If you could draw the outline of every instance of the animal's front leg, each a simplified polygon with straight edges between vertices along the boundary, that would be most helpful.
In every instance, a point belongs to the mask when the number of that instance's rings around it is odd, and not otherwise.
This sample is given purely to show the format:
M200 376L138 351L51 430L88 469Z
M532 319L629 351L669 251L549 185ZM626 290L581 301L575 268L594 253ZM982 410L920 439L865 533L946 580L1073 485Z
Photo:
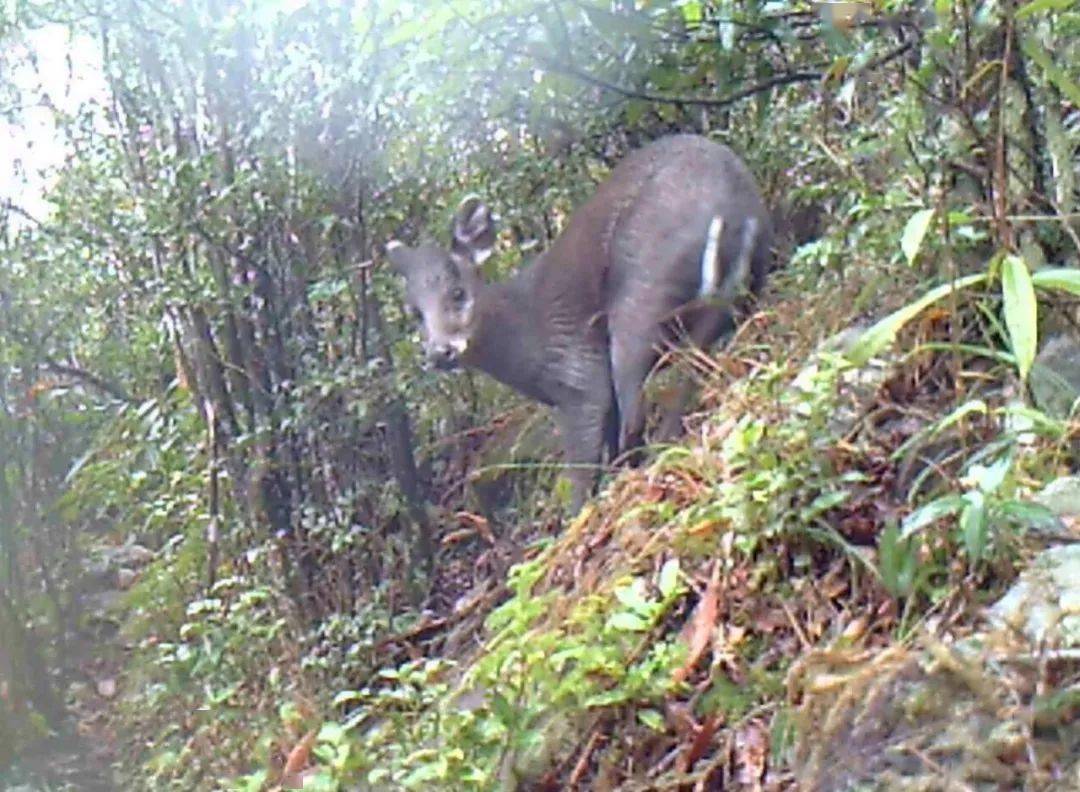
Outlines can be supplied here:
M560 408L557 413L565 450L564 458L572 487L571 510L576 514L593 491L598 477L611 405L610 396L606 402L582 402Z

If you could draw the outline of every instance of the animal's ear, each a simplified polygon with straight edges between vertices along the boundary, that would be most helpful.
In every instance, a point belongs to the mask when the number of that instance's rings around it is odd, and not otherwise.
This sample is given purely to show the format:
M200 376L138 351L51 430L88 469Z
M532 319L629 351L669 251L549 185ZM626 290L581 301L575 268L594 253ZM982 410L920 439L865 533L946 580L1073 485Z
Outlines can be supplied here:
M403 276L407 276L409 259L406 246L398 240L390 240L385 247L386 256L395 272Z
M451 227L453 252L468 258L478 265L490 255L495 239L495 224L490 210L476 195L470 195L463 200L456 211Z

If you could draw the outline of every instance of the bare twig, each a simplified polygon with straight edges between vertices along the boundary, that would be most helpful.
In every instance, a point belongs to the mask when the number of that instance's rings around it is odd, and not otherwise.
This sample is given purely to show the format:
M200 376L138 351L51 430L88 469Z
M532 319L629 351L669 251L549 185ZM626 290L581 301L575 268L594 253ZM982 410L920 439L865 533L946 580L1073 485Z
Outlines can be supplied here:
M678 106L724 107L775 87L803 82L811 82L820 80L824 73L816 71L791 72L775 76L723 97L716 98L710 97L669 96L648 91L639 91L604 79L578 68L561 63L551 58L533 53L529 56L542 63L551 70L574 78L629 99L635 99Z
M1013 36L1012 17L1006 10L1004 51L1001 59L997 103L997 137L995 149L995 169L993 210L998 220L996 228L1000 244L1010 249L1014 249L1015 243L1012 227L1006 219L1009 212L1008 187L1006 119L1006 93Z
M55 374L71 377L92 386L101 391L123 402L132 402L132 398L123 387L89 371L73 366L58 363L50 359L45 359L42 363L43 368Z

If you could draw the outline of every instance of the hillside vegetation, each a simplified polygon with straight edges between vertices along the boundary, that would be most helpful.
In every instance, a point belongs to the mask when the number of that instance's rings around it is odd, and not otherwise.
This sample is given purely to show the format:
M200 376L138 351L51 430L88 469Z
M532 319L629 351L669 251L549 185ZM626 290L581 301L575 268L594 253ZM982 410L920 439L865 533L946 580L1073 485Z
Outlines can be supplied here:
M1080 6L1072 0L803 3L721 0L368 2L64 0L8 3L0 10L0 119L56 158L39 174L30 159L14 162L0 208L0 782L15 789L1070 790L1080 788L1080 514L1075 402L1080 393ZM548 414L477 373L449 378L425 369L384 243L446 237L453 206L476 193L498 212L501 232L486 274L498 279L548 244L627 151L679 130L702 133L739 151L760 183L777 223L776 268L723 349L680 353L648 386L663 403L677 374L693 377L702 391L679 443L652 446L643 465L606 470L598 495L573 515Z

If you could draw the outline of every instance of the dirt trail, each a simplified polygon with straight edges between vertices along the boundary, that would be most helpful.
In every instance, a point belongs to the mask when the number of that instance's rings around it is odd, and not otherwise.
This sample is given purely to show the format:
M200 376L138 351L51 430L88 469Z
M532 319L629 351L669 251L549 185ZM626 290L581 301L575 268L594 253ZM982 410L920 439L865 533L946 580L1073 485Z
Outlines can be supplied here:
M93 743L92 739L75 734L75 723L65 724L65 733L45 740L23 758L20 776L14 784L7 784L2 787L9 792L29 792L67 790L82 792L115 792L120 789L111 771L111 751Z

